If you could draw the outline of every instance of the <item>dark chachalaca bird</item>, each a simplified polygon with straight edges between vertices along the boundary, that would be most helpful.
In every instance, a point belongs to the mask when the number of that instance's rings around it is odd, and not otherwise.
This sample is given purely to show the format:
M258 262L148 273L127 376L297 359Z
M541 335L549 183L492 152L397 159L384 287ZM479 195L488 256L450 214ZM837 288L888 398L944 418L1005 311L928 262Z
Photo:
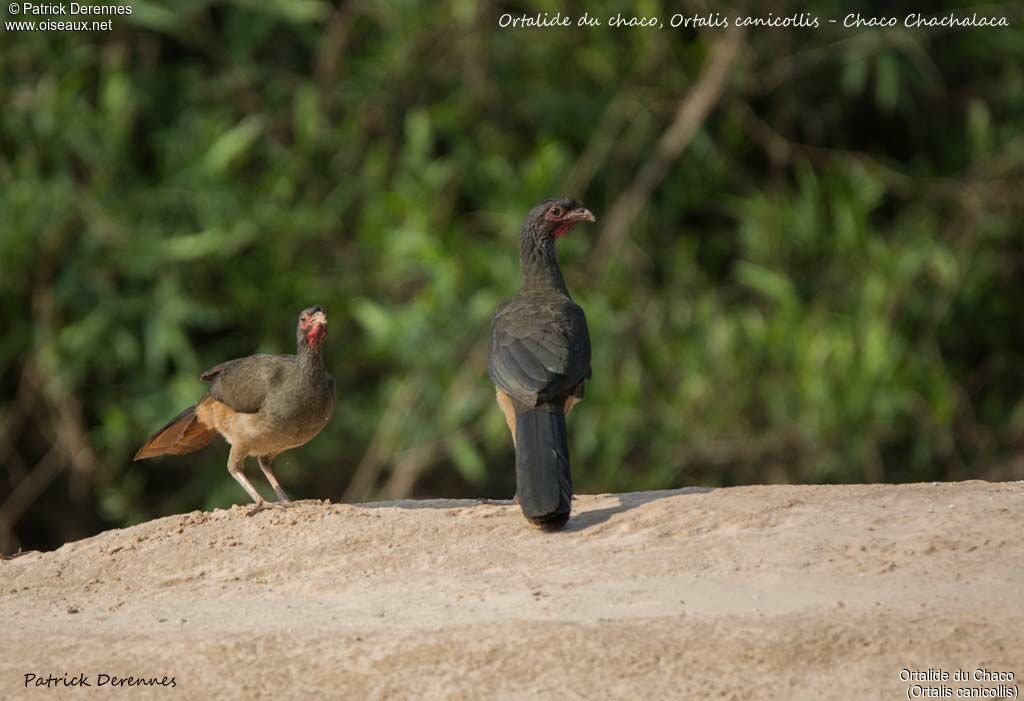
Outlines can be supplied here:
M580 221L596 221L592 213L572 198L543 201L528 213L520 233L522 287L518 294L499 306L493 318L490 335L488 373L497 387L497 399L512 434L516 455L517 499L526 518L544 529L559 529L568 521L571 509L572 487L565 416L583 396L584 382L591 377L591 345L584 311L571 298L557 262L555 241Z
M327 317L319 305L300 313L297 330L297 353L293 355L254 355L222 363L204 372L200 378L211 384L208 393L196 404L186 409L151 437L136 453L135 461L162 455L177 455L195 452L209 444L218 433L231 445L227 468L256 504L250 515L268 506L244 474L245 458L254 455L281 503L290 501L271 469L273 459L282 452L305 444L320 432L330 420L335 406L335 382L324 366L322 351L327 331Z

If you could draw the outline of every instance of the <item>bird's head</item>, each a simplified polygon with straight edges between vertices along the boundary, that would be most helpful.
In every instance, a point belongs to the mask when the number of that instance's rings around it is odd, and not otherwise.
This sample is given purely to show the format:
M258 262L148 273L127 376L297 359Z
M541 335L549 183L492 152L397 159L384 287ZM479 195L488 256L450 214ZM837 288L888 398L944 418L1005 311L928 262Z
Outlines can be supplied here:
M578 201L570 198L559 198L546 200L535 206L529 213L524 223L524 229L535 237L547 237L553 240L562 236L578 223L584 221L592 222L596 221L595 216Z
M321 306L317 305L302 311L299 315L297 333L299 342L315 348L320 346L327 334L327 317Z

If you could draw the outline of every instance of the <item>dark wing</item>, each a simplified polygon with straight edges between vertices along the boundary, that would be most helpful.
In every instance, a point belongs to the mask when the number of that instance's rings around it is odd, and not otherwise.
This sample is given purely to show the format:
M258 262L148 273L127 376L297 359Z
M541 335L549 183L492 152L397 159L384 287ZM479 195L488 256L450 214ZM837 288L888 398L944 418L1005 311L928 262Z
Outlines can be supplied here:
M522 295L508 301L499 308L493 319L489 347L489 375L497 386L518 401L531 406L568 395L590 376L591 347L586 319L582 309L568 298L561 295Z
M260 354L225 362L208 370L201 375L202 380L212 383L209 392L210 396L238 412L247 413L258 412L269 392L284 381L287 372L294 365L294 356Z

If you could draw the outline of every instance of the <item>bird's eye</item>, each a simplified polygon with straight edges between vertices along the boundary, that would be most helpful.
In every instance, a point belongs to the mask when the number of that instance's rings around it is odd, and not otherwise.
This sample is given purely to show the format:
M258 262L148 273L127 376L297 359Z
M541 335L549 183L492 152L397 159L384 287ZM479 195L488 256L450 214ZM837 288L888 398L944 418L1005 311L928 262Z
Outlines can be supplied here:
M551 215L555 217L560 217L562 214L562 209L558 206L554 206L549 210Z

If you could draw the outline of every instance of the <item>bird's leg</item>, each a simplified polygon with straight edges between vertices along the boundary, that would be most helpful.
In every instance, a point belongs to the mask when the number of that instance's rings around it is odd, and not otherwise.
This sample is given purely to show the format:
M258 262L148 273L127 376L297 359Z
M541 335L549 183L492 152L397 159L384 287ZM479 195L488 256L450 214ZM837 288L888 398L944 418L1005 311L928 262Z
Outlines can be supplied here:
M264 501L258 492L244 474L245 458L236 448L232 447L228 460L228 471L236 480L256 503Z
M274 455L262 455L258 457L258 462L264 474L276 493L280 502L285 503L290 502L290 499L281 486L272 471L271 466Z
M228 468L229 472L250 496L254 502L255 506L245 515L250 516L266 508L268 504L261 496L244 474L245 460L245 456L233 446L229 454L228 463Z

